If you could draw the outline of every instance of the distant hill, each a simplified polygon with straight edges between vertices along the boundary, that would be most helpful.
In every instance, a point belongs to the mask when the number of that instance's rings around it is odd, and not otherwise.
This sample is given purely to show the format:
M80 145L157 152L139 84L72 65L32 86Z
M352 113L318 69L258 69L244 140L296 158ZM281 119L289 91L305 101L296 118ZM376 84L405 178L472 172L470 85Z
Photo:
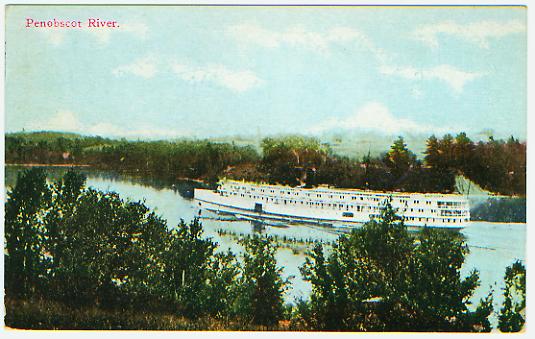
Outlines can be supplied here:
M69 132L47 131L35 131L33 132L13 132L4 134L7 137L22 137L31 141L35 141L36 142L50 140L60 138L68 139L71 140L85 138L92 138L100 140L110 140L109 138L105 138L98 136L87 136L76 133Z

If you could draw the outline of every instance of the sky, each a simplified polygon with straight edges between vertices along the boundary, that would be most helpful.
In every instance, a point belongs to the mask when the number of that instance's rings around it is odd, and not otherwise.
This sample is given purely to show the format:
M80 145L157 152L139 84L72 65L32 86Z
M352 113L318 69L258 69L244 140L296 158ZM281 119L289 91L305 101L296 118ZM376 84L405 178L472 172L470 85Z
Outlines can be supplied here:
M296 133L320 136L332 133L374 133L378 135L444 134L465 131L469 136L493 134L498 137L526 139L527 89L527 66L526 9L522 7L268 7L153 6L8 6L6 10L6 59L5 128L7 132L49 130L134 139L195 138ZM60 20L81 20L83 28L26 28L27 18L37 21ZM88 18L116 21L119 28L86 28Z

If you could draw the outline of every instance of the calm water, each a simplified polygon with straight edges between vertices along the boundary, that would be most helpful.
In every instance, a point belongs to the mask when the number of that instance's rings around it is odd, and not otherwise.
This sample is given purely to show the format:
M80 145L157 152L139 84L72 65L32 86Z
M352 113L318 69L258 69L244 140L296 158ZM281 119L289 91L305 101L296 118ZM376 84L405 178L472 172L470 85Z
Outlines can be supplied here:
M476 302L492 289L494 290L495 310L499 310L502 300L503 277L507 266L517 259L525 260L526 250L526 224L474 222L461 231L470 247L470 253L467 257L462 271L465 275L474 268L479 269L481 285L472 299ZM170 182L129 177L108 172L83 169L88 177L87 185L100 190L117 192L124 198L132 200L144 200L146 204L168 221L169 226L174 226L181 218L189 222L196 214L195 204L191 198L194 184L185 182L174 185ZM260 232L272 235L285 236L300 239L320 239L326 241L334 241L340 234L335 230L308 225L268 226L260 230L248 221L202 219L206 236L211 237L220 244L219 250L231 249L234 253L240 253L243 249L232 236L219 236L217 231L220 229L236 233L250 234L254 232ZM305 256L303 251L296 252L288 248L281 248L277 253L277 262L284 270L284 276L295 276L292 280L292 289L286 294L286 300L290 302L298 298L305 298L310 294L311 286L301 279L299 268L304 262ZM7 166L6 171L6 187L13 185L16 180L16 174L22 168ZM51 178L59 177L66 169L51 168L47 170Z

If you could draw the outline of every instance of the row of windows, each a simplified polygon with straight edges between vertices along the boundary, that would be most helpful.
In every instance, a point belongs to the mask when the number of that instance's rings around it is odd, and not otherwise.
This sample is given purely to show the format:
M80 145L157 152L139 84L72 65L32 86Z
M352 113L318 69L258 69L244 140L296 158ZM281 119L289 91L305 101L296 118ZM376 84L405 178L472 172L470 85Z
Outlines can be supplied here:
M409 221L432 222L438 222L449 223L464 222L468 222L469 218L462 218L458 219L454 218L452 219L444 218L440 218L420 217L407 217L404 219Z
M249 190L254 191L258 189L259 191L264 192L269 188L269 192L274 193L276 189L277 191L285 193L290 194L290 192L298 192L302 189L286 188L271 188L274 186L257 186L253 185L233 184L225 185L227 184L219 186L222 188L225 187L229 187L236 190ZM356 192L347 192L339 191L334 194L350 195L354 195ZM433 196L437 197L443 195L439 194L432 193L424 196ZM405 195L406 196L398 196L399 199L409 199L409 196ZM418 203L421 201L419 199L414 201ZM368 195L371 193L363 193L364 195ZM388 193L382 193L382 195L388 195ZM429 199L426 203L430 202ZM410 194L409 192L405 194ZM310 190L313 191L315 190Z
M269 197L259 196L241 193L240 196L255 199L259 199L266 202L272 202L276 204L282 203L283 204L290 204L297 205L310 206L316 208L334 208L350 210L348 209L354 209L358 212L367 211L378 211L380 208L376 206L372 206L352 205L332 203L327 203L308 201L299 201L288 199L280 199ZM462 211L456 210L458 211L440 211L443 212L452 212L450 213L441 213L442 216L462 216L466 214ZM423 218L419 217L407 217L411 220L415 220L415 218L419 218L421 222ZM228 192L221 192L220 194L225 196L229 196ZM416 209L417 212L423 213L425 209ZM415 209L410 208L410 212L414 212ZM435 210L431 210L431 214L437 211ZM233 195L237 194L234 192L229 192ZM426 217L424 221L428 221Z
M441 210L440 216L461 216L466 215L466 211L460 210Z
M345 193L342 195L316 193L315 196L319 198L325 197L331 199L335 198L345 199L345 195L351 194L351 200L359 200L363 201L365 197L363 196L356 196L350 193ZM463 206L463 202L447 201L437 201L438 207L449 207L454 206L458 207ZM283 190L279 190L278 194L284 194L298 196L300 195L298 191ZM385 198L372 197L368 196L365 200L378 202ZM231 189L232 188L239 190L247 191L247 187L235 185L231 185ZM405 202L406 205L409 201L409 199L404 197L400 197L399 200ZM420 200L415 199L411 202L414 204L420 204ZM426 200L425 203L427 205L432 205L434 201ZM273 194L276 192L273 188L268 191ZM307 192L305 194L308 198L313 194ZM265 193L267 189L259 189L260 192ZM257 191L253 186L249 189L252 191Z
M370 207L358 205L349 205L345 204L329 203L309 201L299 201L288 199L280 199L277 197L270 197L258 195L254 195L245 193L240 193L239 195L244 198L259 199L263 201L269 202L289 204L297 204L311 206L317 206L322 208L327 207L337 207L340 209L345 208L346 210L350 209L355 209L360 212L366 210L378 210L378 207ZM441 216L461 216L466 215L466 211L460 210L441 210ZM239 194L235 192L225 192L221 191L220 194L222 196L228 196L232 195L236 196ZM426 211L423 209L419 209L411 208L410 212L424 213ZM429 213L435 213L438 211L432 208Z
M358 210L356 211L373 210L379 210L379 208L374 206L349 205L345 204L330 203L326 203L310 201L300 201L288 199L281 199L270 197L259 196L248 194L240 193L240 196L255 199L259 199L266 202L272 202L276 204L282 203L283 204L303 205L321 208L327 207L332 208L344 209L348 210L350 208ZM238 195L234 192L220 192L220 196Z
M439 208L444 207L459 207L463 206L463 202L457 201L438 201L437 204Z

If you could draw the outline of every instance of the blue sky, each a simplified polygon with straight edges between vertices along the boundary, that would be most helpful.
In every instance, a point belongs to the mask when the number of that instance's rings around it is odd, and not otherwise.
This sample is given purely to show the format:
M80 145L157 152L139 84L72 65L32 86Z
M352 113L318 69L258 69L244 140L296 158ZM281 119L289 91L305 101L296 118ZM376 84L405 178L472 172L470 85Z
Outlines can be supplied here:
M522 7L182 7L156 6L11 6L6 9L6 131L59 130L106 136L148 139L180 137L219 137L223 136L292 133L319 135L332 132L360 132L397 135L443 133L465 131L472 136L489 130L498 137L526 137L526 10ZM38 20L80 20L84 24L91 17L118 21L119 29L67 29L25 28L26 18Z

